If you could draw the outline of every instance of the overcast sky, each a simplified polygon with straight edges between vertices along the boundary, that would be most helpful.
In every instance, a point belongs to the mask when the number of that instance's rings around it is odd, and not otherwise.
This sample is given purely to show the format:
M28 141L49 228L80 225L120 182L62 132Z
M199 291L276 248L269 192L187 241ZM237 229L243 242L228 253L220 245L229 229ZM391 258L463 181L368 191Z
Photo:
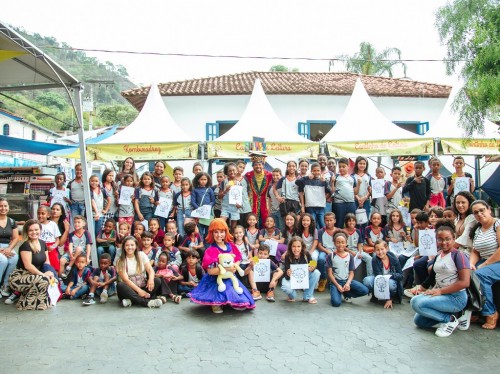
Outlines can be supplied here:
M181 1L159 0L89 0L85 1L41 0L22 0L4 5L0 14L0 21L46 36L51 36L76 48L169 53L253 56L299 57L328 59L343 54L354 54L362 41L369 41L379 50L389 47L399 47L404 59L444 59L446 49L440 45L435 23L435 11L447 1L441 0L344 0L311 0L307 1L285 0L231 0L185 0ZM138 84L145 84L252 71L267 71L272 65L279 64L298 68L302 71L328 71L328 61L275 60L178 57L122 54L117 53L88 53L103 61L107 60L126 67L132 80ZM411 79L437 83L452 83L455 78L446 76L443 62L408 62L408 75ZM344 69L339 62L334 68L336 72ZM403 74L396 70L396 77Z

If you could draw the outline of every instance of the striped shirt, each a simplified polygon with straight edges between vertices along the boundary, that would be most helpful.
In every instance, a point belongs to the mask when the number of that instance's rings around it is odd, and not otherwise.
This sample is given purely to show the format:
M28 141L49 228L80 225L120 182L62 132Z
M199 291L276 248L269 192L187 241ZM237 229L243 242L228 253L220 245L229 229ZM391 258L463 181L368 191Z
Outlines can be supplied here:
M474 235L473 244L473 248L478 251L482 259L487 259L499 248L499 244L497 238L496 232L500 224L500 220L497 219L493 225L486 231L482 231L481 226L477 229Z

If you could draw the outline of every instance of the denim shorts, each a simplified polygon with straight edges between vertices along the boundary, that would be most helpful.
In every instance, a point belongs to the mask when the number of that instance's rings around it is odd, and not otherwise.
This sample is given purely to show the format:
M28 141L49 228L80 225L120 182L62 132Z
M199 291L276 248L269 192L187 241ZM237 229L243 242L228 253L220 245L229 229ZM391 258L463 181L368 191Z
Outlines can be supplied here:
M236 205L224 204L222 204L221 217L227 217L232 221L236 221L240 219L240 213L239 208L236 207Z

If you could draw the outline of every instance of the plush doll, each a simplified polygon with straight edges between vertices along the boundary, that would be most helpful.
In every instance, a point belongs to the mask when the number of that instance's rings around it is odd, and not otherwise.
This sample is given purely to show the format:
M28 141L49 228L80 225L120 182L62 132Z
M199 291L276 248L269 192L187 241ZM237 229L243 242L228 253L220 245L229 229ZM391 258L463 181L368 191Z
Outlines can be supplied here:
M239 283L233 272L226 270L234 266L238 272L240 276L244 276L244 272L241 268L238 263L234 263L234 259L235 255L231 253L223 253L218 255L218 268L220 269L220 273L217 277L218 291L223 293L226 289L226 286L223 281L223 279L231 279L233 286L234 290L239 294L243 294L243 289L239 285Z

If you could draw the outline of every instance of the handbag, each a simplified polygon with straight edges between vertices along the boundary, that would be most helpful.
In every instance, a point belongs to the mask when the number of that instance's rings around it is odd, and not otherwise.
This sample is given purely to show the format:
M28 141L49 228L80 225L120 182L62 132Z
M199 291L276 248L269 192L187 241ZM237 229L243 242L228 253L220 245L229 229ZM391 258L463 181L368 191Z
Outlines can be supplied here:
M362 225L367 223L368 221L368 219L367 214L365 209L360 208L355 211L355 212L357 223L357 224Z
M466 288L467 298L468 298L467 303L466 309L473 311L481 311L485 303L485 295L481 292L480 281L476 274L474 270L470 270L470 283L468 288Z
M146 279L146 275L143 273L141 274L136 275L132 276L129 276L129 278L132 282L133 283L140 288L142 288L146 287L146 283L147 283Z

